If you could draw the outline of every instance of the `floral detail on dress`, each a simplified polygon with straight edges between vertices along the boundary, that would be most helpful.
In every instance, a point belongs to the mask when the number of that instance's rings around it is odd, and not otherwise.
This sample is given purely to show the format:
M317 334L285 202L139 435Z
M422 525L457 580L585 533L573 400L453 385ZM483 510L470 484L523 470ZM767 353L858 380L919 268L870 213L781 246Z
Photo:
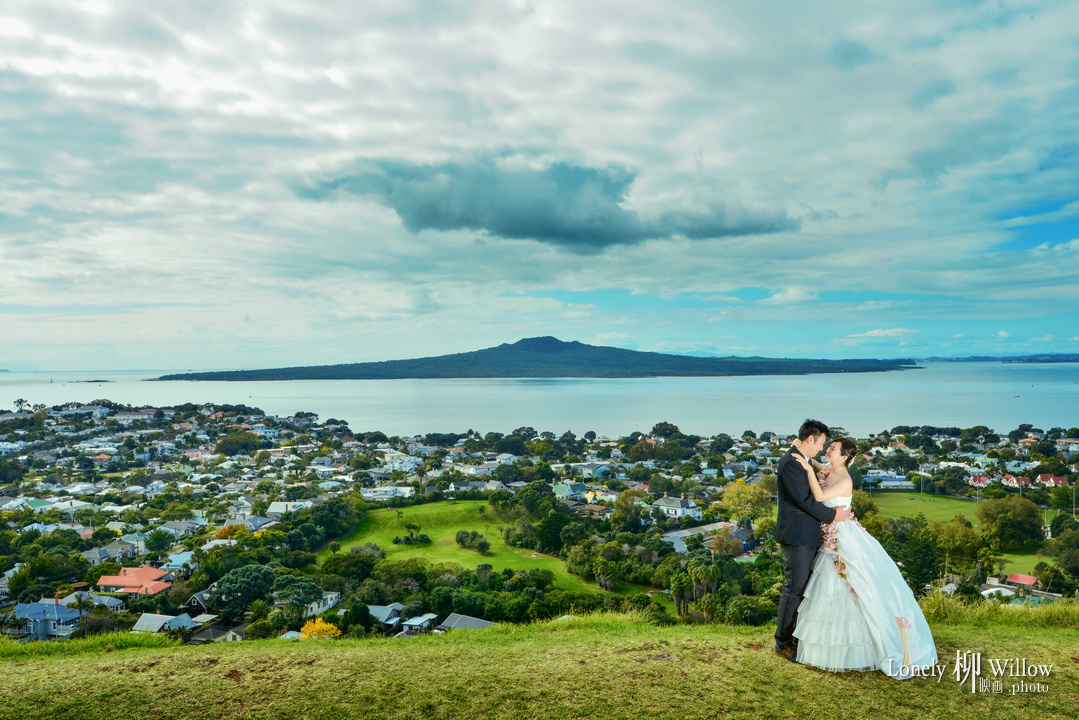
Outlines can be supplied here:
M838 540L836 522L826 524L822 522L822 544L825 550L832 552L838 552Z
M904 654L903 665L910 665L908 639L906 631L911 628L911 622L905 617L896 616L895 618L901 637L904 650Z
M836 555L833 561L833 565L839 577L845 581L847 580L846 565L841 556Z

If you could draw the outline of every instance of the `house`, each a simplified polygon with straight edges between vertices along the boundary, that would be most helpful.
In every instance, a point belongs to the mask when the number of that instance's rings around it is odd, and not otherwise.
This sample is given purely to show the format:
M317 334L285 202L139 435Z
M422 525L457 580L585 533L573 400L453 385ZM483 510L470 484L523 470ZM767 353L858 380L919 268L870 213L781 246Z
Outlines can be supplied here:
M304 614L304 618L315 616L335 607L340 602L341 596L341 592L336 592L324 591L322 599L313 602L306 607Z
M481 629L489 627L497 623L473 617L456 613L452 613L435 629L439 630L464 629Z
M432 629L438 616L433 613L428 613L421 616L411 618L400 624L403 628L402 632L396 636L399 637L403 634L407 636L421 633Z
M229 628L223 628L219 626L211 626L200 631L189 638L187 642L193 645L203 644L209 642L220 642L232 630Z
M552 490L556 498L563 498L572 500L583 501L588 490L584 484L578 483L561 483L553 485Z
M400 613L405 607L401 604L395 602L388 606L372 605L367 606L369 613L376 621L380 623L381 630L385 633L395 629L400 623Z
M210 597L214 592L217 583L215 582L206 589L194 594L186 601L182 607L185 611L202 613L207 612L212 609L210 602Z
M154 595L164 591L171 587L172 583L166 580L172 578L168 571L147 566L136 568L122 567L120 574L115 576L102 575L99 579L97 585L102 592L126 593L132 597Z
M1004 476L1002 483L1004 486L1018 489L1025 489L1029 490L1032 486L1030 479L1025 476L1014 476L1009 473Z
M295 513L301 510L312 507L315 504L310 500L303 500L290 502L282 501L271 502L266 512L266 517L271 520L279 520L282 515L287 512Z
M172 553L167 559L167 561L162 565L162 569L172 572L183 570L185 565L191 569L196 569L198 564L193 561L193 552L189 551Z
M970 477L968 484L977 488L983 489L991 482L988 476L984 474L975 474Z
M661 536L661 540L672 544L676 552L681 553L687 553L688 551L684 541L691 536L700 535L703 539L717 532L729 530L735 527L735 524L727 522L719 522L695 527L691 528L668 531Z
M1038 579L1032 576L1017 573L1013 573L1008 576L1006 583L1019 587L1032 588L1038 586Z
M610 517L613 513L613 508L607 506L592 504L588 504L583 508L588 515L602 519Z
M80 618L85 612L64 606L55 600L42 602L22 603L17 604L14 611L14 616L25 623L22 630L27 639L35 640L58 639L67 639L76 630Z
M76 591L59 600L60 604L65 606L69 606L81 599L88 599L96 605L103 606L112 611L121 611L125 609L126 605L121 599L110 596L99 595L83 591Z
M279 523L275 520L257 515L250 515L233 524L238 524L248 528L253 534L261 530L278 524Z
M157 613L145 613L140 616L131 632L160 632L174 630L190 630L198 626L189 615L185 613L179 616L170 616Z
M137 553L137 549L135 544L119 539L118 539L101 548L107 555L107 559L114 562L121 563L126 560L136 557Z
M1037 475L1037 482L1045 487L1050 489L1058 487L1068 487L1069 485L1067 478L1046 473Z
M216 641L218 642L236 642L245 640L248 627L251 623L249 622L235 627L225 632L225 634Z
M669 497L668 493L664 493L664 497L656 500L652 503L652 507L658 508L669 518L680 518L685 516L689 516L696 520L702 519L702 512L699 506L691 499L687 499L683 496L679 498L673 498Z

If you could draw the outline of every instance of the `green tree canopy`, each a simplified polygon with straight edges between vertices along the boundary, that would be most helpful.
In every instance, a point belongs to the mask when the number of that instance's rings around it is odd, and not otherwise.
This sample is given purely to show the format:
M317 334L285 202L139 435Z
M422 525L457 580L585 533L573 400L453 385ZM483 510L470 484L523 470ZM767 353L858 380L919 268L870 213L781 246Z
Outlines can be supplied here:
M1041 510L1027 498L1011 497L989 500L976 506L975 512L979 520L979 529L986 542L994 549L1000 550L1006 547L1027 547L1036 545L1043 539Z
M226 615L237 616L245 609L252 600L268 596L276 580L276 575L272 569L259 565L246 565L230 571L220 580L211 596L211 603Z

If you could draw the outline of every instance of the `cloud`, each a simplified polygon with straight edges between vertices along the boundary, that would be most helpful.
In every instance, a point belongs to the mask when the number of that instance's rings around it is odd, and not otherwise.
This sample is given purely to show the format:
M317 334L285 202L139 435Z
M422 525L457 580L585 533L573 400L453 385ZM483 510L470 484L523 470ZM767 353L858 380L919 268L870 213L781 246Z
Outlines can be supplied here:
M1044 342L1046 343L1054 341L1057 338L1051 334L1047 334L1040 337L1031 338L1032 342Z
M1007 332L1002 330L997 333L995 337L1000 339L1004 339L1010 337L1010 334Z
M299 187L296 194L307 199L324 199L336 191L378 198L393 209L409 232L475 230L499 238L545 242L579 252L595 251L611 245L635 244L645 240L678 237L699 240L797 230L801 223L786 216L786 211L754 212L713 202L704 212L681 210L663 212L657 220L646 220L624 205L636 175L618 166L593 167L559 161L540 167L514 165L500 157L481 157L472 161L424 165L388 160L360 163L362 171Z
M914 95L911 102L911 106L916 110L921 110L937 99L951 95L956 91L956 84L950 80L934 80L921 88Z
M953 339L958 339L964 337L964 333L957 333L957 334L952 335Z
M879 56L872 52L868 47L861 43L844 40L838 40L832 46L827 56L827 61L839 70L852 70L860 66L879 60Z
M771 306L792 305L816 301L818 300L818 296L801 288L795 287L790 287L775 293L769 297L756 302L757 305Z
M889 329L877 329L868 331L863 333L847 335L848 338L868 338L891 337L903 337L911 335L918 334L918 330L903 328L891 328Z

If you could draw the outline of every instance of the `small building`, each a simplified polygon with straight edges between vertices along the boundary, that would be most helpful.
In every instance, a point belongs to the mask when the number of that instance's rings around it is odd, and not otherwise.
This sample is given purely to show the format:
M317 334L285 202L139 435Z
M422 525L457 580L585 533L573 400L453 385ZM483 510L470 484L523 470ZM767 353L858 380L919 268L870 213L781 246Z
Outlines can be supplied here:
M445 631L455 629L484 629L497 623L473 617L456 613L452 613L435 629Z
M667 518L679 518L688 516L696 520L702 519L702 512L700 508L692 499L688 499L683 496L678 498L669 497L668 493L664 493L664 497L656 500L652 503L652 507L658 508L664 513Z

